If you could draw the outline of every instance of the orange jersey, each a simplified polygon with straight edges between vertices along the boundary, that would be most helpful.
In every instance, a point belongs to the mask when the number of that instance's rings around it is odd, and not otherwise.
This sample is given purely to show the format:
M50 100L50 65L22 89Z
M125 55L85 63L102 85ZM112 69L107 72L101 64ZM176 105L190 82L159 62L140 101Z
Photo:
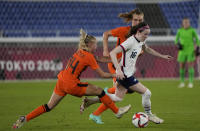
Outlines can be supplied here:
M113 37L117 37L117 39L118 37L117 42L116 46L120 45L122 43L127 39L126 36L131 28L131 26L128 26L124 27L119 27L111 30L111 33ZM119 53L118 55L117 53L117 58L121 58L122 54L123 53Z
M96 60L93 54L90 53L81 49L78 50L74 53L72 58L69 59L67 65L65 69L58 74L58 78L63 80L66 81L70 80L75 81L80 81L79 78L81 74L88 66L92 68L93 70L97 70L95 69L99 68L99 65L98 65Z

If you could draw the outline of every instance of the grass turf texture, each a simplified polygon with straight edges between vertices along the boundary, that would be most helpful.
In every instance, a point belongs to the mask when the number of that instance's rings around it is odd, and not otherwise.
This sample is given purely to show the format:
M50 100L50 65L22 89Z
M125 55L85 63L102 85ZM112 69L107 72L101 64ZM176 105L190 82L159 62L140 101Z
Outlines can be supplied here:
M25 131L65 131L63 130L72 131L112 131L110 130L117 131L130 131L134 130L139 131L143 130L154 131L199 131L200 127L200 110L199 112L200 104L200 81L195 81L193 90L186 87L181 89L177 88L179 82L175 80L154 80L152 81L140 81L151 90L152 94L151 101L152 99L152 111L165 120L164 124L155 124L151 122L149 124L146 128L139 129L134 127L131 122L132 117L135 112L139 112L143 110L141 103L141 95L137 94L137 93L126 95L124 100L116 105L120 106L124 106L130 103L132 105L132 109L120 119L116 119L112 112L109 110L102 114L102 118L105 123L102 125L98 125L93 122L88 120L89 114L97 108L99 104L94 105L85 110L84 114L80 116L79 108L82 99L68 95L62 100L54 110L28 122L21 128L18 130ZM7 131L11 130L12 124L15 122L19 115L24 115L28 113L37 107L43 104L48 102L55 85L55 81L51 82L42 81L40 82L14 82L8 83L0 82L0 131ZM98 85L102 88L106 86L111 86L112 82L110 81L90 81L90 83Z

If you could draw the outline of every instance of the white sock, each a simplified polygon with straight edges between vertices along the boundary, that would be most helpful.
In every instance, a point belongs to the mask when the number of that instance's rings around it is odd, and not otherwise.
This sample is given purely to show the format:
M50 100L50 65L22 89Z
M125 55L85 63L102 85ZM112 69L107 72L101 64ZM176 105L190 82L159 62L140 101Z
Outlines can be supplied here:
M150 101L151 93L151 92L148 88L144 94L142 94L142 104L144 108L146 114L148 115L152 114L151 109L151 99Z

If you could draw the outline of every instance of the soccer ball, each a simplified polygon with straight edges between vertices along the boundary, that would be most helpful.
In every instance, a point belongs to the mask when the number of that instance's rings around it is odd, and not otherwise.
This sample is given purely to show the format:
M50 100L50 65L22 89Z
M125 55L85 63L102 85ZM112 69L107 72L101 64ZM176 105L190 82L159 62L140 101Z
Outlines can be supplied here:
M148 125L148 121L149 121L148 117L145 113L141 112L137 112L139 113L135 113L132 118L132 122L135 127L140 128L146 127Z

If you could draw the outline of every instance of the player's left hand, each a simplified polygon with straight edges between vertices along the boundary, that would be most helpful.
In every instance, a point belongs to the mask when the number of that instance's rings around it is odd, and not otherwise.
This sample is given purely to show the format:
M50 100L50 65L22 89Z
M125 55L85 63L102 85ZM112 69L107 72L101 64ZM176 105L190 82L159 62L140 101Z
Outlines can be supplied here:
M174 58L172 56L168 55L163 55L163 58L168 60L172 60Z

